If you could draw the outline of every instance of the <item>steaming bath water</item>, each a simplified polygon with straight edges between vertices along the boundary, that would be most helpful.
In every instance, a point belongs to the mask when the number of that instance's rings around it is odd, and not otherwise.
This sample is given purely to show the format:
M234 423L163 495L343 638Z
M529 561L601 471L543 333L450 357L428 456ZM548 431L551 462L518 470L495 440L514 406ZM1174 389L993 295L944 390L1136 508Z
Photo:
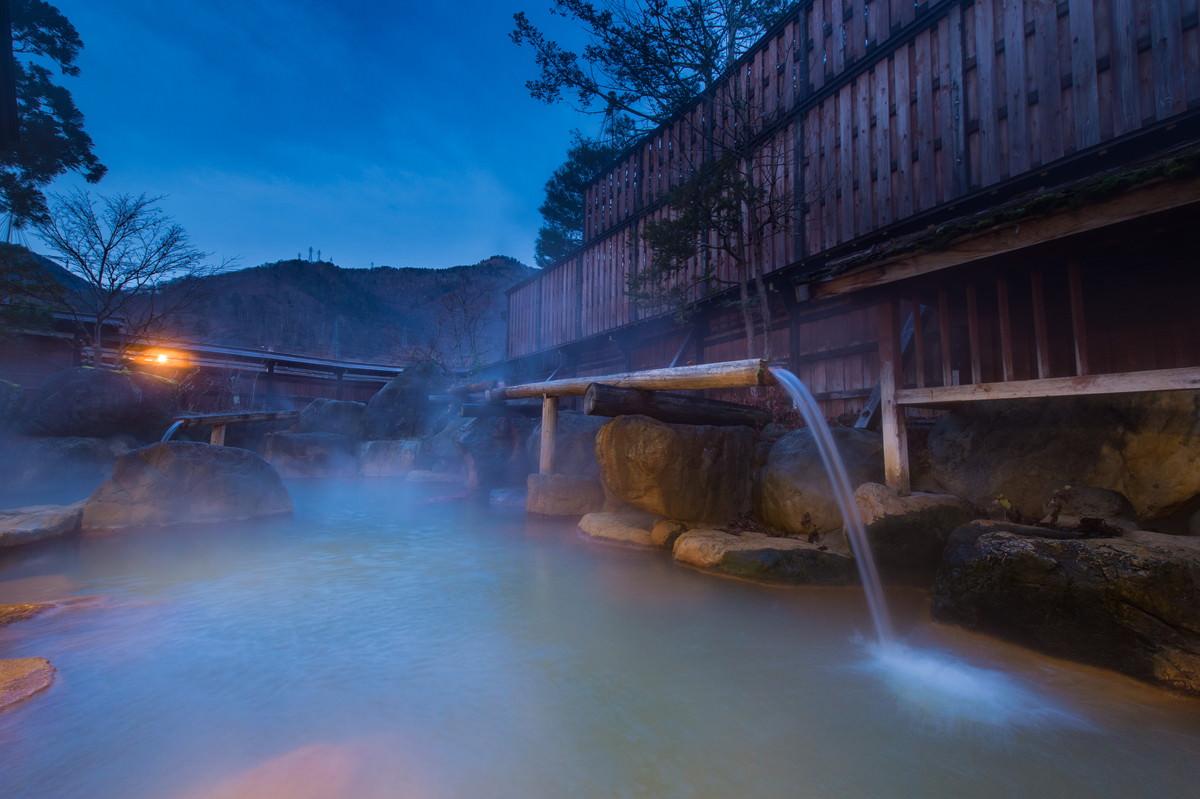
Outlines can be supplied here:
M968 662L988 679L956 688L980 715L929 715L918 692L893 686L910 678L870 653L873 625L859 589L773 589L677 568L664 554L605 546L579 537L570 523L528 523L523 513L433 498L426 487L381 481L289 485L297 504L295 520L98 538L0 562L0 603L87 596L58 612L0 629L0 657L48 656L60 671L49 691L0 715L0 794L7 799L188 799L240 796L268 799L451 797L690 797L1193 797L1200 780L1200 702L1174 697L1107 673L1072 666L926 622L928 610L920 594L889 594L897 635L918 650L951 653L960 679ZM939 662L908 660L911 670L938 670Z

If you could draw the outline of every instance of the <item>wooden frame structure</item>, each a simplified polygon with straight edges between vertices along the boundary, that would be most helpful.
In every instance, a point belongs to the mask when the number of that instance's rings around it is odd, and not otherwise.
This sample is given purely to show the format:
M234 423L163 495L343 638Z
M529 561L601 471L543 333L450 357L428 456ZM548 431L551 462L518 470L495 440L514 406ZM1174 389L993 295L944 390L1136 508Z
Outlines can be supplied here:
M765 361L756 358L732 362L666 368L639 372L556 380L506 387L489 392L489 399L498 400L542 397L542 431L539 458L539 474L553 474L559 398L565 396L583 396L592 385L599 384L646 390L718 389L757 386L772 384L774 380Z
M764 332L773 364L786 366L808 385L829 419L855 419L878 396L889 485L908 491L907 421L975 401L1200 388L1200 317L1184 298L1200 296L1200 260L1193 242L1200 206L1200 0L802 0L735 65L718 86L627 151L587 190L583 248L510 290L508 354L515 381L532 381L553 370L586 380L668 364L728 362L747 355L740 317L700 282L681 284L697 312L683 326L638 306L625 290L629 279L651 261L642 230L671 211L664 198L687 178L703 144L695 123L730 124L718 110L729 93L746 98L756 145L781 155L776 176L786 186L792 207L762 247L761 273L770 288L772 328ZM686 264L682 280L710 274L727 283L739 279L728 258L712 251Z

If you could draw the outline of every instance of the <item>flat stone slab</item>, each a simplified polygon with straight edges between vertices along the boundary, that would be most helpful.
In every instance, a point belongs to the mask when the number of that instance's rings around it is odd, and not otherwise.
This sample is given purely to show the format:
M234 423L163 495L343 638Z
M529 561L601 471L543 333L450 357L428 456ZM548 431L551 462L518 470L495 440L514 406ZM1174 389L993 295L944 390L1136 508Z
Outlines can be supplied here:
M29 619L54 606L47 603L22 603L20 604L8 604L0 605L0 627L17 622Z
M22 701L48 688L53 682L56 670L47 659L34 657L18 659L0 660L0 711Z
M0 511L0 548L19 546L47 539L75 534L79 532L83 511L84 501L68 505L41 505Z
M680 534L674 545L673 553L675 561L704 570L762 582L799 585L843 585L857 582L856 564L852 558L797 538L774 537L752 532L737 535L717 529L694 529Z
M653 534L654 517L646 514L628 513L597 512L587 514L582 517L578 525L580 531L592 537L620 543L649 547L656 546Z

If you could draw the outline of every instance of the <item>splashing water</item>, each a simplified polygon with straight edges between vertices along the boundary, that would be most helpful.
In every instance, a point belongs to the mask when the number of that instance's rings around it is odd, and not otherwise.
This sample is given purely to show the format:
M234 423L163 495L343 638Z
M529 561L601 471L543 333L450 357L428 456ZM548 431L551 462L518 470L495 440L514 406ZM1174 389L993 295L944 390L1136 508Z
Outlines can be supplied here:
M802 381L789 371L773 367L772 372L777 380L785 389L812 432L834 492L834 498L838 506L853 550L880 647L886 649L894 644L894 632L883 594L882 584L870 548L863 523L854 498L854 490L829 428L815 399Z
M1056 707L1046 696L1025 686L1017 679L1001 671L966 664L942 653L914 649L902 644L894 644L886 648L872 644L867 646L869 660L855 668L876 675L895 698L899 709L910 716L921 725L940 732L958 735L973 732L995 733L1016 727L1039 728L1053 727L1092 730L1092 725L1083 718Z
M969 727L998 730L1019 726L1064 726L1086 729L1090 726L1081 719L1051 706L1043 696L1025 688L1007 674L959 662L944 654L912 649L896 640L878 572L846 468L818 404L802 381L786 369L771 369L779 384L784 387L814 436L850 540L876 632L876 641L868 646L869 661L857 668L877 675L896 699L899 706L923 724L957 732Z

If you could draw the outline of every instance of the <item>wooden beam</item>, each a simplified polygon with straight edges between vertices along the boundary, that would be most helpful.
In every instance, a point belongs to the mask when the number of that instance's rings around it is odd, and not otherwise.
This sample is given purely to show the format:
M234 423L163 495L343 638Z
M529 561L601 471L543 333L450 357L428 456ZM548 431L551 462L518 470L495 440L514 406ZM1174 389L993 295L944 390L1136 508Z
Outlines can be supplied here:
M555 444L557 432L558 410L558 396L544 396L542 406L542 415L539 460L539 474L548 475L553 473L555 456Z
M1068 264L1068 280L1076 372L1077 375L1085 375L1089 372L1087 336L1080 268L1078 262L1073 261Z
M1040 270L1033 270L1030 275L1031 279L1032 308L1035 342L1037 378L1042 379L1049 377L1050 373L1049 349L1043 275Z
M1093 203L1046 217L1024 219L975 235L966 235L942 250L884 259L825 281L810 284L813 299L826 299L934 272L1080 234L1152 214L1183 207L1200 205L1200 177L1186 180L1148 182L1107 201Z
M589 415L612 417L622 415L640 414L669 423L702 425L763 427L771 421L771 414L763 409L742 404L685 395L612 386L596 383L588 388L583 401L583 411Z
M897 390L896 403L905 406L937 405L988 400L1133 393L1141 392L1200 389L1200 366L1171 369L1053 378L958 386Z
M212 426L210 437L210 445L215 446L224 446L225 441L226 425L224 424L216 424Z
M236 423L294 420L299 418L300 411L256 411L204 414L196 414L178 418L177 421L182 422L182 427L192 427L208 425L220 425Z
M501 416L513 418L536 418L541 415L542 409L539 405L529 404L480 403L465 403L460 406L460 417L467 418L485 418Z
M488 393L489 400L504 398L513 399L549 396L582 396L594 382L624 387L654 390L673 389L703 389L744 387L775 384L766 361L758 359L666 368L601 376L587 376L513 386L493 390Z
M880 370L880 408L886 484L902 496L910 493L911 487L908 459L905 411L896 401L902 356L897 318L896 301L890 299L880 304L878 318L880 348L879 352Z

